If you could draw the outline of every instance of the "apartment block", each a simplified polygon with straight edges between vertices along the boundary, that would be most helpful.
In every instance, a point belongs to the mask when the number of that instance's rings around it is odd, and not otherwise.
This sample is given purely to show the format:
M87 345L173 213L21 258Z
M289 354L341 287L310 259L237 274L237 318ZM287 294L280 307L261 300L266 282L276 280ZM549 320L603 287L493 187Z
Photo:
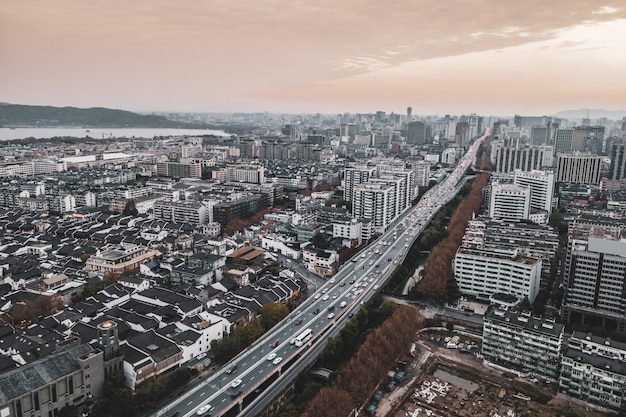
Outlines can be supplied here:
M195 164L171 162L161 162L157 164L157 175L173 177L174 178L201 178L201 167L199 164Z
M555 182L560 182L584 184L599 185L601 179L602 157L598 156L594 156L587 154L575 153L577 154L561 154L557 155Z
M514 184L519 186L528 187L530 190L530 199L529 203L531 209L547 211L549 214L551 211L554 192L554 173L550 171L543 171L539 170L531 171L514 170Z
M521 374L532 374L556 382L559 378L560 353L563 340L564 326L555 322L553 318L547 318L531 316L530 312L524 312L520 313L495 309L484 316L482 355L488 361L509 368Z
M153 203L155 204L153 210L155 219L156 219L178 223L188 223L194 225L201 225L206 223L208 215L208 208L200 202L196 201L171 201L159 200Z
M372 221L374 228L377 232L384 232L393 220L396 214L396 195L394 186L378 183L365 183L356 186L354 192L353 206L352 207L354 217L369 219Z
M626 412L626 344L613 341L609 338L604 338L580 332L574 332L568 340L565 352L562 356L559 383L559 391L566 395L588 403L607 408L615 412Z

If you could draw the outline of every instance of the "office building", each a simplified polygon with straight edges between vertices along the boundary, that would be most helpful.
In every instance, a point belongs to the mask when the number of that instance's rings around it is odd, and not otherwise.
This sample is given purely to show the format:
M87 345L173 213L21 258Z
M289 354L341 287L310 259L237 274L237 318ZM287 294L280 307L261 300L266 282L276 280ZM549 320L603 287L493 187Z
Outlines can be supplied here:
M559 380L560 352L563 339L564 326L555 322L553 318L534 317L528 312L520 313L495 309L484 316L482 353L485 360L509 368L520 375L531 374L552 381Z
M573 145L574 129L561 128L555 131L554 144L554 150L556 154L563 153L570 153L574 150Z
M564 282L567 286L565 298L562 307L562 315L564 323L580 323L595 327L601 327L611 331L615 330L626 331L626 241L603 239L590 236L587 240L569 239Z
M526 297L533 303L539 290L542 265L542 260L525 256L518 249L498 249L494 250L465 248L460 247L453 260L453 272L459 291L463 294L472 296L488 302L494 294L507 294L515 296L520 301Z
M626 179L626 145L622 144L614 144L611 149L611 161L608 176L609 179L614 180L621 180Z
M554 192L554 173L551 171L529 171L514 170L514 184L523 187L528 187L530 190L530 209L547 211L550 214L552 207L552 203Z
M416 121L412 121L407 124L407 144L422 145L427 143L427 126L424 122Z
M557 155L555 182L560 182L584 184L595 185L599 185L601 179L602 157L588 154L574 153L576 154L561 154Z
M549 141L550 133L548 127L544 126L534 126L531 128L530 143L532 145L547 145Z
M614 341L609 338L598 337L593 335L575 331L567 342L567 348L562 356L559 383L559 392L584 402L606 408L618 413L626 411L626 344Z
M489 217L507 220L520 220L529 218L531 192L530 188L513 184L500 184L496 182L491 185L490 192Z
M229 222L236 219L244 219L269 207L269 194L261 193L247 196L231 201L219 203L213 206L213 221L219 223L224 232Z
M495 160L494 167L494 171L500 173L510 173L517 169L524 171L540 170L544 167L552 166L553 159L552 154L552 148L548 146L516 147L505 146L501 143L497 143L492 146L492 160Z

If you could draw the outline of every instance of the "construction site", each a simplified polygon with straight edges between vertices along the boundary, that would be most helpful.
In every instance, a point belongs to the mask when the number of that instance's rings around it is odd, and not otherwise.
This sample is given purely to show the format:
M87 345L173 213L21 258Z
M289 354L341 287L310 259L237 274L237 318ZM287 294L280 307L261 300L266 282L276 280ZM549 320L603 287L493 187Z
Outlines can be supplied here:
M521 377L502 369L498 369L485 365L479 355L448 348L444 345L431 341L428 335L422 335L416 342L415 359L405 367L406 375L404 382L390 391L386 389L375 410L367 414L377 416L411 417L528 417L532 416L597 417L611 415L573 402L569 399L557 396L557 384Z

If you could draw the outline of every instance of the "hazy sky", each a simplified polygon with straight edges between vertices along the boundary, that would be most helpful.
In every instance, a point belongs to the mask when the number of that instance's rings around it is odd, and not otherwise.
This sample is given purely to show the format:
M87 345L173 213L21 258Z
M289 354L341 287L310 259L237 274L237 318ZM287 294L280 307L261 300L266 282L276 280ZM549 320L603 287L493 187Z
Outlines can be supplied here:
M138 111L255 111L339 113L381 111L403 113L410 104L414 114L443 114L544 115L571 108L626 109L626 2L622 1L575 0L235 0L0 0L0 101L21 104L87 107L101 106Z

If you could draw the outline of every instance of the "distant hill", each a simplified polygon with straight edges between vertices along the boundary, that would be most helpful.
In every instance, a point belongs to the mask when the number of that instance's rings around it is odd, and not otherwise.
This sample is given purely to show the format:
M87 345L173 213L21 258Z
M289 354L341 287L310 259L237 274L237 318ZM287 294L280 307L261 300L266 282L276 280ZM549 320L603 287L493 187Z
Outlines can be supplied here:
M0 103L0 126L26 126L30 127L59 126L104 127L172 128L205 128L204 125L193 125L170 120L163 116L149 115L142 115L127 111L103 108L89 108L85 109L69 107L35 106Z
M581 119L589 117L591 119L595 119L606 118L610 120L620 120L624 117L626 117L626 111L622 110L618 110L610 111L602 109L579 109L577 110L567 110L561 111L553 115L553 116L561 118L570 119Z

